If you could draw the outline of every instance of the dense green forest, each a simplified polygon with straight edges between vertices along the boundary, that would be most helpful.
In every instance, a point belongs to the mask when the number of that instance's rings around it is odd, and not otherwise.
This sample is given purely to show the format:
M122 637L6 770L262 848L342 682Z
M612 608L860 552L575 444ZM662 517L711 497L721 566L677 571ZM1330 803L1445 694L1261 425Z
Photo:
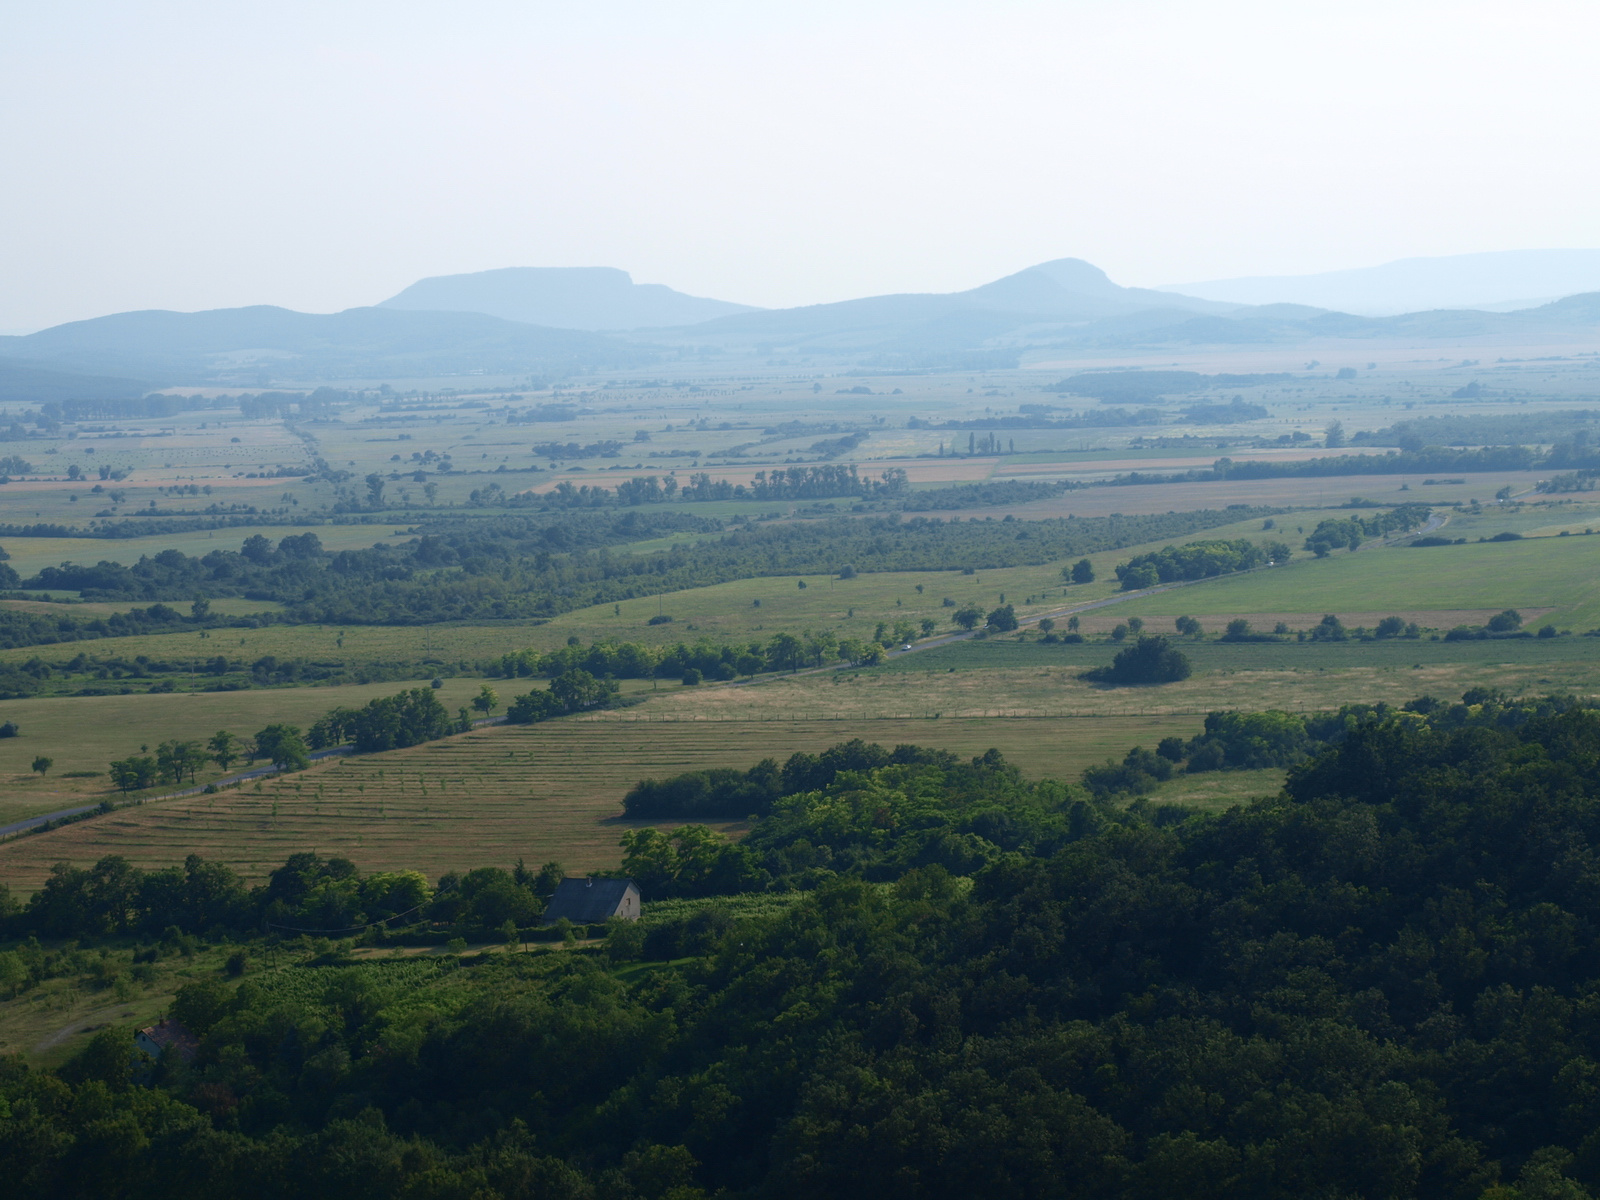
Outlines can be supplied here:
M1525 703L1482 692L1460 702L1349 710L1319 728L1318 750L1289 730L1255 730L1300 763L1281 794L1215 816L1098 801L1073 784L1026 781L994 752L969 761L936 752L848 750L796 773L741 845L692 830L631 846L632 865L658 889L703 890L706 877L799 898L754 914L708 899L665 925L617 926L598 949L339 964L336 954L265 972L236 955L241 984L202 978L182 990L173 1011L202 1038L196 1059L136 1068L124 1030L106 1030L58 1074L0 1064L0 1162L15 1196L810 1197L1589 1197L1600 1184L1600 1027L1593 1014L1600 983L1600 713L1560 698ZM16 936L226 939L267 920L373 920L422 905L458 928L533 914L558 872L490 869L429 884L411 872L362 878L349 863L299 855L251 894L214 864L142 873L115 862L58 877L8 923ZM14 989L64 953L24 940L3 965ZM1220 721L1208 736L1249 740Z

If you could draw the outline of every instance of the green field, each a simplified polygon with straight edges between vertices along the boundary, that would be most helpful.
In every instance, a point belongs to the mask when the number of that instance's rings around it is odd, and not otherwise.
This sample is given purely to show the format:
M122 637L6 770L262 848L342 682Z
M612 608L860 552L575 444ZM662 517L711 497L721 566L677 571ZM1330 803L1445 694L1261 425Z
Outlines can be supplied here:
M0 650L0 661L22 662L37 656L56 663L82 652L101 657L143 655L172 662L221 654L248 662L265 655L356 665L395 662L477 663L531 646L545 651L565 644L570 636L584 642L612 638L659 645L702 638L738 641L765 640L780 630L831 630L841 636L870 637L879 621L934 619L945 633L954 628L944 598L989 609L1009 601L1024 615L1115 595L1114 567L1133 555L1168 543L1159 542L1089 555L1099 578L1095 584L1066 588L1060 577L1061 562L964 574L960 571L863 573L848 581L825 575L762 577L575 610L543 623L519 621L401 626L274 625L256 629L156 634ZM1292 530L1263 531L1257 520L1226 525L1179 541L1246 537L1259 541L1293 537ZM649 625L658 613L674 617L670 624ZM236 601L256 612L270 606L259 602ZM1317 520L1328 513L1296 514L1296 520ZM77 613L77 606L52 606L52 612ZM380 531L383 527L328 527Z
M365 869L423 868L429 875L491 863L562 861L569 871L615 867L620 861L619 838L631 826L619 818L622 795L640 778L716 766L748 767L764 757L822 748L857 736L886 745L912 742L974 755L996 746L1031 776L1075 779L1085 767L1168 735L1191 736L1202 727L1199 715L1057 719L924 720L851 716L807 720L647 721L620 719L640 709L525 727L495 726L405 750L320 763L307 771L234 790L143 805L0 845L0 878L16 891L33 891L56 861L88 862L115 852L145 867L178 862L191 850L227 862L252 880L261 878L294 851L347 854Z
M1192 732L1209 708L1329 708L1348 701L1455 695L1481 682L1520 691L1597 691L1600 641L1582 638L1485 643L1186 645L1197 672L1188 682L1157 689L1105 689L1077 678L1116 649L1100 638L1075 647L996 637L894 659L886 667L692 688L630 680L628 692L651 691L646 704L530 728L486 730L409 751L340 763L240 793L153 804L0 847L0 877L31 888L57 856L84 861L115 849L145 863L176 861L192 845L258 876L296 848L340 849L368 866L446 867L555 856L576 867L616 864L616 803L635 778L698 766L737 765L853 737L931 743L974 754L996 744L1031 774L1074 776L1084 765L1169 732ZM503 517L506 509L470 507L470 492L493 482L511 493L564 480L608 487L627 476L704 468L731 481L806 455L817 438L854 428L866 439L845 458L867 474L904 465L916 489L987 479L1047 479L1139 465L1158 472L1205 465L1257 437L1321 429L1309 397L1273 392L1274 416L1246 430L1198 431L1177 446L1129 445L1150 430L1018 430L1016 454L929 458L956 435L905 421L932 412L974 418L1037 393L1038 372L1022 372L975 391L966 380L928 376L874 381L872 400L816 391L810 376L708 386L609 386L537 400L572 405L571 419L510 424L505 397L442 397L412 412L365 403L326 419L289 423L196 412L102 436L33 441L24 451L51 478L0 487L0 522L86 522L109 498L63 478L67 465L127 467L121 517L155 500L160 511L195 514L214 502L263 508L262 525L138 539L5 539L12 566L25 575L61 561L132 561L168 548L199 556L259 532L275 540L310 530L332 551L409 537L410 524L292 525L334 503L360 510L368 471L385 477L385 500L406 516ZM1450 513L1450 536L1576 531L1600 522L1600 507L1586 497L1495 507L1495 489L1531 487L1534 474L1509 472L1438 486L1391 475L1088 488L1028 506L961 510L955 519L1160 511L1250 503L1318 506L1208 530L1181 541L1244 537L1290 543L1291 564L1118 603L1082 617L1091 635L1138 614L1164 633L1177 613L1198 615L1213 633L1225 618L1392 613L1442 627L1511 607L1578 632L1600 624L1600 543L1580 536L1419 550L1374 547L1313 562L1300 548L1304 535L1350 496L1441 505L1480 499L1490 507ZM931 620L948 633L956 606L1013 604L1023 618L1118 596L1114 567L1162 542L1090 555L1099 582L1066 588L1057 563L992 570L761 577L577 610L551 620L395 626L274 626L94 640L0 651L0 662L142 655L173 664L221 656L247 664L263 656L446 675L443 699L453 710L477 691L476 673L507 652L613 638L646 642L763 641L784 630L869 638L880 622ZM150 679L122 680L141 694L0 701L0 718L18 721L23 736L0 741L0 821L99 798L106 777L63 778L170 738L203 738L220 726L245 735L274 720L306 725L332 707L398 691L405 683L145 695ZM1214 808L1277 785L1272 773L1175 779L1157 796ZM566 461L553 471L532 444L621 441L615 458ZM1339 410L1350 430L1394 421L1401 410L1377 392ZM704 516L791 514L804 503L730 501L677 507ZM317 458L349 477L247 479L245 474ZM10 602L9 607L80 617L103 616L134 605ZM713 535L682 534L617 549L634 555ZM228 598L213 611L242 616L282 606ZM208 496L173 496L158 489L209 485ZM43 779L27 769L39 753L56 761ZM503 700L536 683L497 681ZM182 688L202 682L181 671L161 673ZM1022 527L994 520L995 537L1011 538Z
M0 824L97 800L110 793L107 764L169 739L204 740L221 728L246 738L270 723L288 723L306 727L334 707L359 705L428 680L321 688L277 688L218 693L179 693L10 700L0 702L0 720L16 721L22 732L19 737L0 739ZM439 696L452 713L477 693L481 679L446 679ZM41 777L29 769L34 758L41 755L54 759L50 773ZM67 772L98 771L92 778L63 778ZM223 774L214 767L199 774L200 783Z
M1360 643L1338 646L1190 645L1197 669L1189 680L1160 686L1115 687L1082 680L1084 669L1109 663L1117 647L1107 642L1068 646L998 640L953 645L896 657L884 668L763 677L754 684L681 689L613 717L619 721L726 720L755 717L803 721L829 716L846 719L1027 717L1064 718L1099 715L1200 714L1211 710L1276 708L1293 711L1332 709L1347 703L1385 701L1395 705L1424 694L1453 700L1471 687L1489 686L1520 694L1564 692L1600 694L1599 645L1593 638L1565 638L1552 641Z
M1332 642L1308 642L1231 643L1214 640L1176 639L1198 674L1275 670L1318 672L1453 665L1592 670L1600 667L1600 639L1578 637L1532 638L1452 642L1427 638ZM1056 667L1080 670L1107 664L1120 647L1109 639L1073 644L1052 644L1030 639L992 637L958 642L891 659L872 674L909 674ZM1156 631L1173 636L1171 628Z
M1543 619L1580 632L1600 625L1600 539L1581 537L1526 538L1520 541L1413 549L1399 546L1367 548L1355 553L1337 552L1322 561L1303 557L1285 567L1207 581L1172 593L1134 600L1118 610L1119 615L1171 615L1179 612L1197 615L1390 611L1399 614L1465 609L1495 611L1509 607L1552 610Z

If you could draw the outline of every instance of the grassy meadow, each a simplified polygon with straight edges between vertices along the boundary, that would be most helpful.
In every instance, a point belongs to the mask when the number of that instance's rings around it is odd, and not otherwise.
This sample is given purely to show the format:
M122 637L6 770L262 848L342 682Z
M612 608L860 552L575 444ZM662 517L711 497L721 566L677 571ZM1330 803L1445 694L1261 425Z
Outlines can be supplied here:
M1134 555L1168 543L1153 543L1089 555L1099 579L1093 584L1067 588L1060 577L1062 562L975 572L865 572L849 581L826 575L761 577L575 610L545 622L441 623L422 626L275 625L252 629L177 632L0 650L0 661L22 662L37 656L54 663L83 652L102 657L143 655L168 661L222 654L249 662L264 655L359 664L429 660L471 664L530 646L546 651L565 644L570 636L586 642L610 638L658 645L701 638L736 641L764 640L780 630L828 629L842 636L871 636L878 622L932 618L946 633L953 628L945 598L990 609L1009 601L1024 615L1115 595L1114 567ZM1294 539L1293 530L1263 530L1257 520L1229 524L1182 540L1248 537L1256 541ZM229 601L248 612L272 608L267 602ZM1315 521L1341 510L1296 515L1296 521ZM673 616L671 624L649 625L649 619L661 614ZM79 613L79 606L52 606L52 611Z
M180 693L0 700L0 720L16 721L21 732L17 737L0 739L0 825L42 813L94 802L113 792L106 772L108 763L169 739L204 740L220 728L246 738L270 723L290 723L304 728L337 706L357 706L412 686L428 686L425 680L322 688L276 688L217 693ZM439 699L453 712L478 693L480 679L446 678ZM55 760L49 772L42 776L31 771L30 764L40 754ZM200 784L223 775L214 765L197 776ZM67 777L81 772L96 772L91 776Z
M446 870L492 864L559 860L571 871L615 867L620 861L619 838L633 825L620 817L622 795L641 778L717 766L748 767L763 758L822 748L857 736L889 746L908 741L974 755L996 746L1030 776L1068 778L1134 744L1198 733L1203 719L1194 714L1121 717L931 720L851 712L793 720L760 709L750 718L631 720L612 712L532 726L493 726L409 749L318 763L305 772L204 795L135 806L43 834L0 843L0 876L16 891L31 892L57 861L91 862L105 854L120 854L145 867L176 862L192 851L224 862L256 881L297 850L345 854L366 869L420 868L434 878ZM716 827L738 831L737 822L717 822Z
M1084 767L1169 735L1190 736L1211 709L1323 709L1354 701L1401 703L1423 693L1449 698L1480 684L1522 692L1568 690L1595 695L1594 641L1580 638L1454 643L1419 641L1332 644L1186 644L1197 670L1190 680L1157 688L1110 688L1083 682L1080 671L1108 660L1115 647L1106 641L1070 646L992 638L907 655L880 669L765 678L749 685L662 688L642 705L525 727L493 727L403 751L341 760L239 790L144 805L0 846L0 874L22 891L35 887L53 862L120 853L146 866L175 860L191 847L256 879L297 848L344 853L369 869L417 866L431 873L487 861L556 859L577 870L617 865L620 797L639 777L713 766L747 766L761 757L823 747L857 736L887 744L914 742L975 754L995 745L1030 775L1074 778ZM1275 790L1282 777L1271 772L1179 777L1151 798L1212 809ZM300 692L330 701L350 688ZM230 693L225 699L294 693Z
M1404 616L1446 610L1498 611L1505 608L1539 610L1543 619L1580 632L1600 625L1600 539L1581 536L1525 538L1519 541L1413 548L1401 546L1369 547L1355 553L1337 552L1320 561L1306 556L1284 567L1211 580L1176 592L1137 599L1118 607L1118 616L1206 615L1388 611ZM1451 522L1445 532L1466 535Z
M694 688L630 681L645 704L531 727L485 729L404 751L332 762L239 791L153 803L0 846L0 880L25 893L57 862L121 853L146 866L175 862L194 849L258 879L296 849L347 854L365 867L449 868L556 858L574 870L617 865L620 797L637 778L699 767L738 766L859 736L888 744L909 740L975 754L995 745L1031 776L1075 777L1085 766L1170 734L1191 735L1210 708L1327 708L1349 701L1454 695L1482 682L1514 691L1600 691L1593 665L1600 641L1187 646L1197 671L1189 681L1157 689L1098 688L1076 677L1115 652L1104 640L1074 647L994 637L894 659L884 667ZM911 416L971 419L1036 398L1048 370L868 380L870 399L815 383L809 371L759 382L608 385L550 394L361 404L325 421L248 421L212 410L21 447L43 477L0 486L0 523L59 522L84 527L97 512L199 515L210 505L255 505L261 525L135 539L3 538L12 566L25 576L65 560L131 562L169 547L199 556L260 533L274 540L310 530L332 551L403 538L425 514L494 518L505 510L471 508L470 493L492 482L511 492L702 469L737 482L790 461L819 462L816 441L854 430L864 439L838 459L868 474L904 466L915 489L991 479L1084 479L1126 470L1177 470L1281 451L1248 449L1249 439L1322 429L1313 382L1250 394L1273 414L1247 429L1161 428L1193 439L1176 449L1129 445L1153 429L1017 429L1014 454L928 458L968 436L907 422ZM1266 530L1256 518L1189 537L1283 540L1297 551L1290 565L1119 603L1082 617L1091 635L1137 614L1163 632L1180 612L1197 615L1211 632L1233 615L1303 625L1332 610L1359 624L1390 613L1442 628L1511 607L1578 632L1600 624L1600 541L1554 534L1600 526L1600 507L1585 499L1451 512L1448 533L1473 539L1513 528L1528 540L1413 550L1373 547L1315 562L1299 548L1305 534L1353 495L1388 503L1488 503L1501 486L1523 494L1538 476L1508 471L1441 485L1385 475L1090 488L1027 504L926 515L963 519L1031 518L1157 512L1244 503L1297 508ZM145 655L157 660L295 658L347 666L406 662L449 672L441 698L452 711L478 691L477 670L506 652L611 638L646 642L766 640L781 630L870 637L879 622L932 620L947 633L956 607L1014 604L1023 618L1117 596L1113 567L1159 543L1090 555L1099 582L1066 588L1059 561L1016 569L764 577L576 610L546 622L484 622L402 627L310 625L152 635L0 650L0 662ZM0 740L0 823L103 797L107 762L170 738L204 738L219 727L246 735L273 721L307 725L332 707L392 694L411 683L0 700L0 720L16 720L23 736ZM1213 809L1278 787L1281 772L1248 772L1173 779L1154 797ZM1375 372L1354 404L1339 385L1340 417L1352 431L1400 418L1387 393L1396 377ZM385 477L383 525L291 525L338 502L362 506L367 472ZM625 444L615 460L534 458L533 444L609 440ZM728 501L686 507L702 516L793 514L795 503ZM133 604L52 604L42 600L0 601L8 607L76 616L107 616ZM320 457L347 481L244 477L278 465L304 467ZM65 477L69 463L131 472L99 493ZM213 600L214 612L242 615L279 609L272 601ZM510 420L531 403L569 406L561 420ZM683 533L615 551L641 554L712 535ZM494 681L504 703L536 682ZM43 778L28 769L39 754L55 759ZM213 489L200 496L173 494L192 483Z

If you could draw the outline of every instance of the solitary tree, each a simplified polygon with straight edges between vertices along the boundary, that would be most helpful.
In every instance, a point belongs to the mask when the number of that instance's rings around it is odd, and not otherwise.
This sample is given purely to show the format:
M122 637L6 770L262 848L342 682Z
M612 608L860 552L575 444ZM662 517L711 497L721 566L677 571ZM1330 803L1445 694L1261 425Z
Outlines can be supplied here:
M1334 420L1325 428L1324 446L1330 449L1343 447L1347 443L1342 422Z
M32 770L42 776L48 772L53 765L53 759L46 756L37 756L32 762Z
M498 705L499 701L497 693L485 683L480 688L478 695L472 701L473 707L486 715L491 714Z
M237 737L226 730L219 730L209 740L207 746L212 758L223 771L227 771L231 764L241 758L241 751Z
M1001 632L1008 632L1014 630L1018 627L1018 622L1013 605L1005 604L993 610L987 614L986 622L987 626Z
M375 472L368 474L365 479L372 508L379 508L382 504L385 481L381 475Z
M970 605L957 610L951 618L956 624L969 631L973 629L983 620L985 615L980 608Z
M1063 573L1073 584L1085 584L1093 582L1096 577L1089 559L1085 558L1080 560L1070 568L1070 573L1064 569Z

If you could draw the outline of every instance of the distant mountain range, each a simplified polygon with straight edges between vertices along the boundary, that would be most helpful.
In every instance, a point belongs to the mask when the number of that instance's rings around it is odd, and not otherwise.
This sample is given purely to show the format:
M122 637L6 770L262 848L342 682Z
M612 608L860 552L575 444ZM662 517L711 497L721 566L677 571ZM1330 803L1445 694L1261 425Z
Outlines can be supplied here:
M118 314L58 326L25 336L0 338L0 362L44 370L129 376L153 386L220 384L265 386L279 380L306 381L451 375L525 373L558 376L652 361L658 353L639 344L589 332L536 326L476 313L357 308L334 314L305 314L269 305L188 313L153 310Z
M1374 317L1291 302L1244 304L1226 298L1119 286L1087 261L1060 258L960 293L887 295L791 309L763 310L685 295L658 285L635 285L625 272L602 269L513 269L423 280L380 305L332 314L308 314L267 306L186 313L151 311L125 313L62 325L22 337L0 337L0 399L109 398L147 388L211 385L256 386L480 374L564 377L676 359L685 352L888 369L1009 367L1031 352L1139 354L1208 345L1286 345L1331 339L1397 339L1420 344L1539 340L1600 344L1600 290L1509 313L1443 308ZM514 319L506 313L538 315L542 322Z
M32 363L11 359L0 359L0 402L40 403L72 399L93 400L120 400L137 398L150 390L149 382L145 381L49 370Z
M970 290L945 294L896 294L789 309L760 311L710 320L687 329L650 331L655 340L764 352L781 349L800 354L870 353L914 359L923 365L941 364L953 354L959 357L1038 326L1052 328L1155 313L1182 320L1197 314L1226 314L1239 306L1115 284L1098 268L1079 259L1062 259L1042 264Z
M379 304L380 308L428 311L476 312L528 324L595 331L629 330L650 327L689 325L727 315L755 310L748 306L688 295L659 284L635 284L627 272L613 268L540 268L520 267L425 278Z
M1495 311L1527 309L1578 293L1600 291L1600 249L1555 249L1490 252L1450 256L1407 258L1372 267L1302 275L1248 277L1171 285L1161 290L1237 304L1295 303L1369 316L1383 316L1437 309L1477 309Z

